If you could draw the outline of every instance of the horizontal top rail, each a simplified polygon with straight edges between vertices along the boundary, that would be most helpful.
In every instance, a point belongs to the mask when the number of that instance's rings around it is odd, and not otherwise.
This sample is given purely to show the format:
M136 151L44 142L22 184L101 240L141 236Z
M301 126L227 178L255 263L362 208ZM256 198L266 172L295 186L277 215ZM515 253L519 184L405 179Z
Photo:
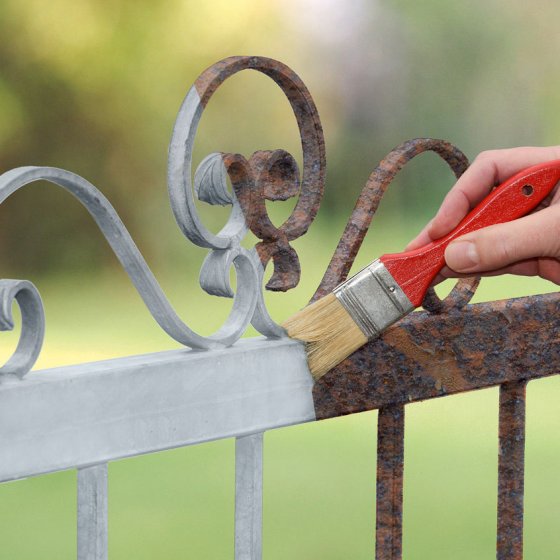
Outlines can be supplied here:
M269 340L262 338L244 339L232 347L207 351L175 350L31 372L24 379L4 379L0 387L0 482L211 440L244 435L308 421L448 395L522 379L528 379L557 374L560 349L557 337L560 299L557 293L499 302L477 304L439 316L418 312L404 319L380 339L367 344L313 386L302 344L289 339Z
M316 419L312 396L312 379L307 367L303 346L289 339L267 340L256 338L240 341L234 347L209 351L176 350L32 372L22 380L4 381L0 387L0 482L108 461L115 459L227 437L239 436Z

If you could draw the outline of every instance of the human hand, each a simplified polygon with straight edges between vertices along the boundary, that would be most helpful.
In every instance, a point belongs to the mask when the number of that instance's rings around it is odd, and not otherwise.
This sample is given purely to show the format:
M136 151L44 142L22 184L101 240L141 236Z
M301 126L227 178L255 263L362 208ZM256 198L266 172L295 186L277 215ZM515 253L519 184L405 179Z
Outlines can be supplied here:
M465 235L450 243L445 252L446 267L442 270L438 280L446 278L477 275L491 276L505 273L529 276L539 276L560 285L560 191L557 186L533 213L513 221L495 225ZM560 146L547 147L523 147L482 152L448 193L436 215L412 242L408 245L407 250L416 249L445 235L458 225L462 218L488 194L492 188L526 167L560 158Z

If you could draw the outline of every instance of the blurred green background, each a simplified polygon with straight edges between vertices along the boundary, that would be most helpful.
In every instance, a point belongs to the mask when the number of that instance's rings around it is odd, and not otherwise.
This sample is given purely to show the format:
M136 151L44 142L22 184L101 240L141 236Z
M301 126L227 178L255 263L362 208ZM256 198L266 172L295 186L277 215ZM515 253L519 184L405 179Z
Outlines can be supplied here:
M291 293L266 295L272 316L280 321L305 304L320 279L361 188L375 164L396 144L418 135L450 139L472 157L487 148L560 143L559 4L551 0L497 0L456 3L442 0L278 0L260 1L123 0L1 0L0 17L0 172L21 165L51 165L76 171L99 187L113 203L182 317L203 334L220 327L231 303L202 294L197 277L205 252L182 238L169 209L165 183L166 149L177 110L186 91L204 68L232 54L257 54L277 58L292 67L306 83L317 103L325 132L328 165L327 188L319 215L307 236L295 242L303 266L302 284ZM178 346L157 328L86 212L63 191L47 184L35 184L14 195L0 209L0 277L32 279L44 296L48 335L37 368L173 348ZM266 437L264 558L373 558L376 412L267 433ZM494 389L407 406L404 555L406 559L494 558L497 449L497 393ZM117 462L110 466L110 558L233 558L233 441L224 441ZM210 151L252 152L257 149L285 148L301 160L296 124L283 95L267 77L244 71L218 90L204 115L196 146L196 163ZM0 486L0 559L73 559L75 546L75 473L66 472ZM526 498L526 558L558 558L560 510L559 380L550 378L529 384ZM400 250L434 213L454 178L437 157L424 154L403 171L386 196L356 266L383 252ZM476 301L555 291L556 287L541 280L506 277L483 281ZM199 206L206 225L218 231L228 211ZM18 333L1 334L0 359L6 359L15 348ZM290 213L291 203L275 203L269 207L278 222Z

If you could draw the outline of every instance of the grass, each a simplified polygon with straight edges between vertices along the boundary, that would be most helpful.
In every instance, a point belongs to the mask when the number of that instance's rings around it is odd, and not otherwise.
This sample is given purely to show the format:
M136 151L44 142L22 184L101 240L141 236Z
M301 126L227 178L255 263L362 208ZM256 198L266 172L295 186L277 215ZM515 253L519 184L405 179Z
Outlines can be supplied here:
M375 486L376 411L267 433L265 439L264 557L268 559L313 558L332 560L343 558L368 559L373 557ZM490 389L407 406L404 530L404 557L408 559L494 559L497 470L497 389ZM226 440L115 462L110 465L110 559L126 559L233 558L233 440ZM122 274L113 272L36 281L46 303L48 334L38 368L177 347L155 324ZM0 558L12 560L63 560L75 557L75 472L71 471L0 485ZM560 545L560 486L557 481L560 464L559 378L531 381L528 391L526 506L526 559L556 559ZM228 304L221 299L202 296L193 275L187 271L182 277L162 271L157 273L182 317L194 328L208 333L220 326ZM308 241L298 243L304 271L303 285L292 293L269 296L271 315L280 320L304 305L328 260L328 249ZM538 280L505 277L483 281L476 300L504 298L556 290L554 286ZM401 240L383 237L370 251L374 254L396 249ZM16 343L17 333L3 333L0 359L7 357ZM356 267L368 261L362 255Z

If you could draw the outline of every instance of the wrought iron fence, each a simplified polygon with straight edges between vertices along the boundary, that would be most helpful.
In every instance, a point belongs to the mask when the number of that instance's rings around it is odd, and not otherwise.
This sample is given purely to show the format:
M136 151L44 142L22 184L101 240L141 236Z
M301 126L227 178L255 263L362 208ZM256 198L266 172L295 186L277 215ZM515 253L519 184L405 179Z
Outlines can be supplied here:
M107 559L107 463L112 460L222 438L236 437L235 558L242 560L261 558L263 433L269 429L379 408L378 430L376 559L401 559L405 407L407 403L500 385L497 557L501 560L522 558L525 400L526 383L531 379L556 374L560 356L557 342L559 298L556 294L468 305L479 280L462 279L443 301L431 290L424 303L424 311L412 314L347 359L313 385L301 343L288 339L266 310L261 288L265 266L272 260L274 271L265 288L285 292L299 283L300 261L290 242L306 233L317 213L323 192L325 173L325 150L319 114L307 89L295 72L277 61L259 57L231 57L205 70L189 91L178 114L169 150L168 181L171 204L180 229L193 243L208 250L199 281L207 293L234 298L233 308L223 327L209 338L195 333L176 314L109 201L92 184L76 174L57 168L27 167L12 170L0 176L0 203L24 185L44 178L73 194L91 213L156 321L171 337L194 350L176 350L28 373L40 353L44 332L44 315L39 291L28 281L0 280L0 330L13 329L12 301L21 307L22 331L16 351L0 371L0 482L72 468L78 469L78 560ZM201 162L191 180L192 147L200 118L212 94L227 78L244 69L258 70L273 79L286 94L298 122L304 155L301 176L294 158L284 150L257 151L248 159L239 154L212 153ZM347 275L383 195L394 176L410 159L428 150L437 153L459 177L468 165L466 157L447 141L417 138L394 149L370 175L314 299L331 291ZM208 203L232 206L229 220L217 235L207 230L197 214L194 196ZM298 196L293 212L279 228L267 215L265 200L283 200ZM240 245L249 228L260 240L251 251ZM265 338L239 340L250 322ZM239 278L235 294L228 279L232 265ZM226 177L230 178L234 193L228 191Z

